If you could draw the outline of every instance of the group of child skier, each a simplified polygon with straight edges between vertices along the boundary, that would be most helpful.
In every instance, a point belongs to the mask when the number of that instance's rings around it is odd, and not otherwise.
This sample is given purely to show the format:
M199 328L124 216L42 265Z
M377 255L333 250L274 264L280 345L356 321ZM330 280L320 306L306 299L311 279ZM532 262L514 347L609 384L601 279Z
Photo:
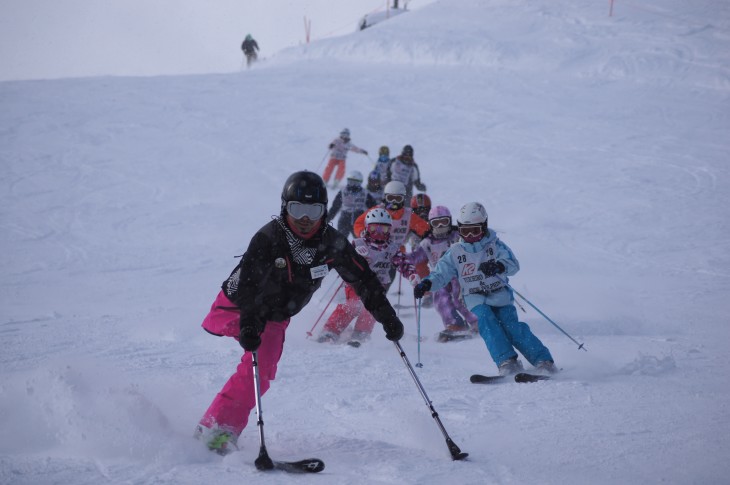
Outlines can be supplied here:
M225 281L202 326L212 335L236 337L244 351L240 363L201 419L194 434L212 450L224 455L236 448L236 442L259 398L268 390L283 350L284 336L291 318L303 309L330 270L336 270L345 285L345 302L337 305L317 339L321 343L338 341L346 328L356 320L348 341L356 347L369 338L376 321L381 323L387 339L396 342L404 335L404 326L386 296L397 271L412 284L414 297L423 304L429 295L444 324L443 340L467 338L479 333L502 377L523 370L517 351L540 373L557 372L550 350L518 318L508 277L518 272L519 264L513 253L488 225L487 211L480 202L469 202L460 209L455 225L448 207L431 204L414 158L413 146L405 145L400 155L391 159L389 149L383 145L364 189L362 172L352 170L343 189L338 192L328 210L327 184L334 171L334 189L344 177L347 152L369 153L351 143L347 128L329 146L331 157L322 177L311 171L294 172L287 180L282 191L280 215L257 231L240 261ZM338 215L337 231L328 224ZM422 193L411 195L414 188Z
M397 271L414 286L414 295L426 307L433 305L441 318L445 329L439 333L439 341L468 339L477 333L483 338L501 375L516 373L523 369L515 348L538 370L554 373L555 369L551 353L530 330L528 325L518 320L513 293L507 284L507 278L519 271L519 263L510 249L489 229L486 209L478 201L463 205L455 226L449 209L442 205L432 206L431 199L426 193L411 195L413 187L424 193L426 186L420 181L420 172L413 156L413 146L405 145L400 155L390 160L388 146L380 147L378 160L368 179L368 191L362 188L363 176L358 170L348 174L346 187L338 192L328 217L329 222L339 213L338 230L352 239L352 244L375 272L387 292ZM364 309L355 292L346 286L346 301L337 305L318 338L318 342L336 342L354 319L356 323L347 343L356 346L368 339L375 321ZM368 153L351 143L349 129L344 129L330 147L344 147L329 161L344 173L347 150ZM329 164L323 176L326 183L332 171ZM382 197L375 189L384 184Z

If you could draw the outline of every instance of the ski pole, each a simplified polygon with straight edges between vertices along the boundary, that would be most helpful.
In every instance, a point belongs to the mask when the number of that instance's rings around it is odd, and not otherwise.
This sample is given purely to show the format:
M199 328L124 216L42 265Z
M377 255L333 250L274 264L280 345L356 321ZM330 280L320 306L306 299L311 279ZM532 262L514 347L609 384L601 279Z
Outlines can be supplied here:
M332 282L331 282L329 286L325 291L319 301L320 306L326 296L332 289L337 282L339 278L339 274L338 273Z
M261 471L276 469L292 473L316 473L321 472L326 467L322 460L315 458L310 458L298 461L273 461L269 456L266 448L264 434L264 426L261 403L261 390L258 366L258 356L257 351L252 351L252 365L254 373L254 383L257 424L259 430L260 446L259 456L255 459L255 467Z
M571 336L566 332L556 323L531 302L510 285L503 278L498 275L494 276L501 281L505 286L509 288L527 303L542 316L578 346L578 349L583 349L581 350L587 351L583 343L578 342Z
M398 296L398 301L397 305L398 309L398 313L399 315L400 308L401 302L400 304L401 298L401 289L402 279L402 275L399 271L399 277Z
M261 400L260 383L258 366L257 351L252 351L252 363L254 374L254 380L256 404L257 424L259 429L260 445L259 455L255 461L255 465L258 470L270 470L274 468L273 462L269 456L266 448L264 434L264 425L261 406Z
M415 296L414 297L414 306L416 306L417 324L417 347L418 351L417 355L418 357L418 361L415 366L421 368L423 367L420 356L421 356L421 300L419 299L417 304Z
M332 302L334 298L343 286L345 282L344 279L335 291L324 309L310 330L310 331L306 332L308 338L312 336L312 333L316 327L319 323L322 317L329 307Z
M515 299L515 304L524 312L522 313L526 313L526 311L524 307L516 300ZM519 294L518 297L519 295L521 299L521 297Z
M394 344L407 368L427 406L430 410L432 415L443 435L452 458L452 460L464 460L469 454L461 451L459 447L452 440L445 429L425 390L422 385L409 361L402 347L398 341L395 341Z
M260 380L258 366L258 356L257 351L252 351L252 365L254 373L254 384L257 419L257 425L259 429L260 447L259 455L255 461L255 467L261 471L276 469L292 473L316 473L321 471L326 467L322 460L315 458L289 462L273 461L269 456L266 448L264 434L264 426L261 403L261 393Z
M318 166L316 172L320 172L319 171L327 156L330 152L330 149L328 148Z

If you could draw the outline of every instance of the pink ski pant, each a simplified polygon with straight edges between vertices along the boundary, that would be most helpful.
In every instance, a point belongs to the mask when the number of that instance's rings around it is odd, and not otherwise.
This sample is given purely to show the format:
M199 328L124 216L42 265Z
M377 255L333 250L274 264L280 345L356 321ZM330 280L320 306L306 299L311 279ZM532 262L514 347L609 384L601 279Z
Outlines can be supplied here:
M251 353L245 351L235 372L228 380L216 396L200 421L201 425L210 428L217 426L239 435L248 423L249 416L256 405L254 381ZM275 378L278 362L282 354L285 338L285 333L290 320L280 321L268 321L261 336L261 344L257 351L260 382L260 390L262 395L269 389L271 380ZM237 331L239 324L240 313L221 291L203 323L203 327L210 332L220 335L226 335L238 338Z
M324 330L340 335L349 325L354 318L357 318L354 328L354 331L366 333L370 335L374 327L375 321L374 317L365 309L360 299L353 288L349 284L346 288L346 302L338 304L324 326Z

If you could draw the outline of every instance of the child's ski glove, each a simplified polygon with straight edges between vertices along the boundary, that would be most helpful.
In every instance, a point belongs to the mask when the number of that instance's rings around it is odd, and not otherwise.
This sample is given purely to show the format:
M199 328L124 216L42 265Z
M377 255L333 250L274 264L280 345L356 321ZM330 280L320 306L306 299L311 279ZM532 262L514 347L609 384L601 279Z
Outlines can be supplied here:
M414 288L414 297L417 299L422 299L426 292L428 292L431 288L432 284L429 279L425 279L417 284Z
M479 266L479 270L483 273L488 277L491 277L505 272L505 267L503 263L492 260L490 261L484 262Z

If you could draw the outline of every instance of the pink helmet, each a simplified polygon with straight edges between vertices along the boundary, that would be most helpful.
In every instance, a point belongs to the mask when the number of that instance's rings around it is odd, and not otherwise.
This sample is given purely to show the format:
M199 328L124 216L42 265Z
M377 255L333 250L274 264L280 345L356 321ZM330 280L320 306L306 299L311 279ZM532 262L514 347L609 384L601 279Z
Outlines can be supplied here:
M428 216L429 220L432 219L442 217L451 217L451 214L448 208L444 206L434 206L429 212Z
M451 233L452 227L451 214L448 208L444 206L436 206L430 209L428 216L429 223L433 237L440 239L447 237Z

